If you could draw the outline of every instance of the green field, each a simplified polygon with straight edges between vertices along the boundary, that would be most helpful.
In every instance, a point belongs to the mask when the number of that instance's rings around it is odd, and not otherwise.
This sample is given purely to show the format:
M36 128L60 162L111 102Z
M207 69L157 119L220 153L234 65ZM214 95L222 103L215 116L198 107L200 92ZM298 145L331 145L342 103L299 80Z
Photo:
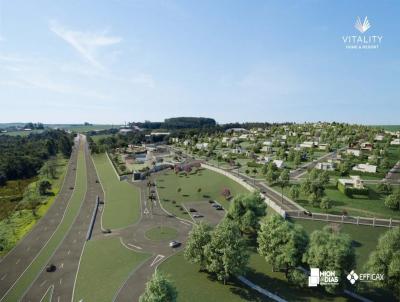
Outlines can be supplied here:
M113 301L114 296L132 271L147 259L150 255L148 254L135 252L124 247L118 238L109 238L107 239L90 240L86 243L81 260L74 293L73 301L87 301L106 302Z
M174 228L163 226L158 226L146 231L145 235L148 239L156 241L166 240L170 240L175 239L178 234L177 230Z
M14 136L23 136L21 137L28 136L30 134L35 134L43 132L43 130L33 130L31 131L12 131L4 133L0 133L0 134Z
M216 200L226 208L229 208L229 202L220 194L224 188L228 188L233 196L242 193L248 192L244 187L229 178L211 170L201 169L197 172L193 171L187 176L182 173L177 175L172 171L166 171L156 178L157 187L161 203L166 210L179 217L188 218L189 216L187 212L183 211L178 208L182 203L194 201L206 201L210 199ZM182 188L180 192L178 192L178 188ZM201 191L197 192L200 187Z
M13 287L11 289L5 297L3 301L9 301L11 302L19 300L24 292L34 280L35 278L47 263L53 253L62 241L69 230L74 220L79 212L81 206L84 199L87 187L87 179L85 161L82 145L78 155L77 176L76 185L62 221L53 235L42 250Z
M210 302L226 302L249 301L270 301L260 295L246 286L241 284L239 281L229 282L225 285L221 282L210 279L210 277L207 273L199 272L199 266L197 265L188 263L184 258L182 251L164 261L158 268L161 272L165 273L174 284L178 291L178 301L187 302L185 301L197 302L201 302L205 301Z
M400 129L400 125L372 125L372 127L374 127L390 131L399 131Z
M140 194L139 189L124 181L120 181L118 180L112 165L105 154L98 155L94 155L93 158L99 178L105 192L105 205L102 216L102 223L103 227L113 229L125 227L136 222L140 216Z

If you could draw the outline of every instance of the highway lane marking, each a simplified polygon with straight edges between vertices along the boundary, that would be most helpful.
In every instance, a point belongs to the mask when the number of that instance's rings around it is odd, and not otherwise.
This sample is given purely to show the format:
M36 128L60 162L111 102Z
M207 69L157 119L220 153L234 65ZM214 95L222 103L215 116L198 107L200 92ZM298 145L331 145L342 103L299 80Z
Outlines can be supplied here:
M62 269L64 265L64 263L61 263L60 268Z
M28 245L27 251L29 251L31 247L29 246Z
M153 261L150 265L151 267L155 264L161 261L165 256L163 255L157 255Z
M44 227L44 231L47 231L47 227Z
M62 284L62 277L59 281L60 285Z
M180 220L180 222L186 225L189 225L190 227L191 224Z
M41 288L47 281L48 280L44 280L40 285Z
M75 239L74 238L73 243L76 243L77 240Z
M20 262L20 258L16 261L16 265Z
M71 251L69 250L68 249L67 255L69 255Z
M61 301L60 300L60 296L57 297L57 302Z
M2 282L5 278L6 278L7 274L4 274L1 279Z
M129 246L139 249L142 249L142 247L138 246L128 243Z

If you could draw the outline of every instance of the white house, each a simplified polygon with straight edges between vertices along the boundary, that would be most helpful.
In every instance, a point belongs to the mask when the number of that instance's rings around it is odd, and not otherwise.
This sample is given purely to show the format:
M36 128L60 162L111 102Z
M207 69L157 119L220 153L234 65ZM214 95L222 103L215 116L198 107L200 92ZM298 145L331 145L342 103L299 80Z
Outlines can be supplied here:
M339 182L343 185L347 187L351 187L360 189L364 188L363 182L362 181L360 177L361 176L350 176L350 179L338 179Z
M385 136L381 134L377 134L374 139L376 141L383 141L384 137Z
M306 141L300 144L300 148L313 148L315 145L313 141Z
M189 140L185 140L183 143L184 146L187 146L191 144L191 141Z
M279 170L280 169L284 168L285 165L284 164L283 160L273 160L273 162L276 166Z
M270 141L264 141L263 144L265 146L272 146L272 142Z
M207 149L209 144L207 143L197 143L196 145L196 149L200 150L204 150Z
M346 150L346 153L349 155L353 155L357 157L359 157L361 154L361 150L357 149L350 149L350 148Z
M319 162L315 167L316 169L329 171L333 171L334 169L334 163L332 162Z
M327 150L328 146L328 144L319 144L318 147L319 150Z
M359 164L352 168L354 169L351 170L357 171L371 173L376 173L377 167L377 166L366 163L367 164Z
M268 153L272 151L272 147L270 146L264 146L261 148L261 152L263 152Z
M249 135L247 134L243 134L239 136L239 139L244 139L244 140L248 139Z
M400 145L400 139L398 138L395 139L390 142L390 145Z
M242 154L244 151L242 147L238 146L236 148L232 149L232 153L237 154Z

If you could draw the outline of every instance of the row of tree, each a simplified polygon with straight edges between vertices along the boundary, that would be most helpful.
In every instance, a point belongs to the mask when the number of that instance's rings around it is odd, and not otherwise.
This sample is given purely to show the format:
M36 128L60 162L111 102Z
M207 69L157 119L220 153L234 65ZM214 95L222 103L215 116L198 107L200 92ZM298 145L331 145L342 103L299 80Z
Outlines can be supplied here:
M28 178L35 176L46 161L52 156L61 153L66 157L70 156L72 148L72 136L64 131L58 130L49 130L39 134L31 134L27 137L3 135L0 135L0 185L4 185L8 179L9 180Z

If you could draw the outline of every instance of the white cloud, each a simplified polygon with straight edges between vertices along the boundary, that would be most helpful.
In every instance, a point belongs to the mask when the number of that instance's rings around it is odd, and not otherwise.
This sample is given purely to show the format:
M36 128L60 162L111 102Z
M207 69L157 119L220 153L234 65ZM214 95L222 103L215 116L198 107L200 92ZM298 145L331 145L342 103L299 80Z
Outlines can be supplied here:
M138 74L131 78L131 82L134 84L136 84L144 86L150 88L154 88L155 86L155 82L153 78L150 74Z
M98 58L99 50L103 47L111 46L119 43L122 41L122 37L111 36L107 35L107 31L98 32L94 32L71 30L66 28L55 21L50 21L50 30L65 41L71 46L86 60L95 67L99 68L103 68L103 65L99 62Z

